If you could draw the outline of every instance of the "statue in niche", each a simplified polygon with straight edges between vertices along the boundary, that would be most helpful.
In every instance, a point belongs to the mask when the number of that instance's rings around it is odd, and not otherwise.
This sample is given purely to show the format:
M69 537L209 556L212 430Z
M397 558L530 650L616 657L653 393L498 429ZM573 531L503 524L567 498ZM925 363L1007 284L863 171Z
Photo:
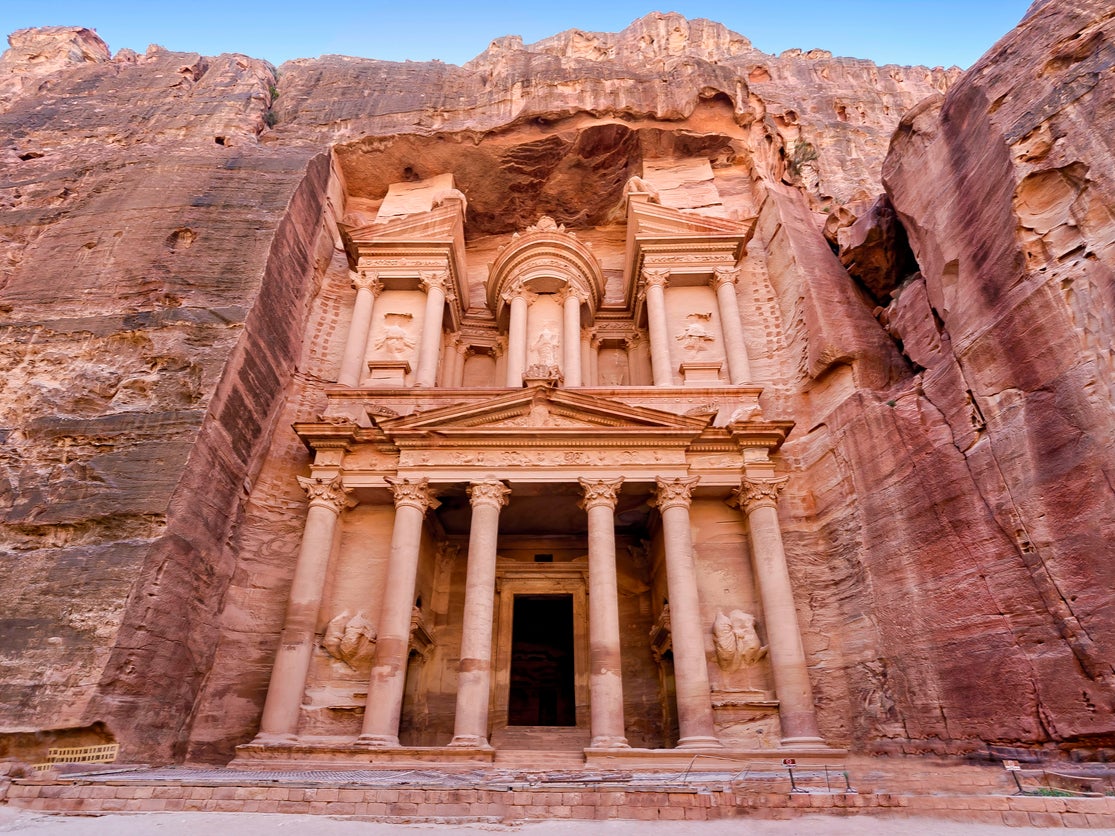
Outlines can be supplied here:
M558 363L559 337L551 327L546 324L539 334L532 348L537 358L537 364L546 367L555 367Z
M376 343L375 348L397 359L408 354L414 349L416 342L411 336L409 326L414 316L409 313L387 313L384 318L385 327L382 335Z
M697 355L708 347L708 343L712 342L714 338L708 327L712 317L712 313L694 313L687 316L688 323L682 333L676 336L686 353L691 356Z
M756 620L754 616L736 608L726 615L723 611L718 612L713 625L713 635L718 665L726 673L734 673L751 667L766 655L768 648L762 645L756 630Z
M371 661L375 653L377 634L374 626L362 611L352 616L347 610L334 617L328 624L322 642L322 646L330 656L353 668Z

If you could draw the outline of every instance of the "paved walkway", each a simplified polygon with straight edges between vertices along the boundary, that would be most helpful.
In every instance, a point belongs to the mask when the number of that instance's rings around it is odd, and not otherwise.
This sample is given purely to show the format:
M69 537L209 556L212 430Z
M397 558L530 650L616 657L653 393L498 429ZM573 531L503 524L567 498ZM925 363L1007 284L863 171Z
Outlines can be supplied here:
M0 806L0 833L22 833L36 836L195 836L199 833L258 836L446 836L450 833L476 834L501 833L523 836L768 836L960 836L1003 836L1050 831L1034 827L1012 827L916 818L805 816L789 821L742 819L712 822L554 821L508 825L478 824L398 824L338 819L313 815L240 813L147 813L73 817L32 813ZM1069 836L1096 836L1096 829L1059 828L1052 832Z

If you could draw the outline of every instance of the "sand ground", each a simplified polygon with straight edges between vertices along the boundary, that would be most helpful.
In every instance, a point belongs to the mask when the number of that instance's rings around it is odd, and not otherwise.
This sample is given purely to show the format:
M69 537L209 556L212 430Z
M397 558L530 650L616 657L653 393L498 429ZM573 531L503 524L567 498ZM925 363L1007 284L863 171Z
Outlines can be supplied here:
M501 833L518 836L671 836L682 833L691 836L997 836L1043 831L1034 827L1011 827L920 818L890 818L882 816L806 816L787 821L743 819L712 822L554 821L509 825L483 824L397 824L339 819L315 815L236 813L146 813L87 816L46 815L0 806L0 833L18 833L36 836L185 836L228 834L239 836L399 836L444 836L451 831L467 834ZM1055 832L1067 836L1097 835L1105 831L1060 827Z

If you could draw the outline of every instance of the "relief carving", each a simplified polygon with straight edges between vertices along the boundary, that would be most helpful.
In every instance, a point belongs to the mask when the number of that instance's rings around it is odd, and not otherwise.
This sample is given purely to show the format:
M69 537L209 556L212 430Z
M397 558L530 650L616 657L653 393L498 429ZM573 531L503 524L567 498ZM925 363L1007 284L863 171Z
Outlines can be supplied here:
M414 349L416 342L411 334L413 315L409 313L387 313L384 317L385 328L382 337L375 343L375 348L396 358L400 358L407 355Z
M752 615L736 608L726 615L723 611L718 612L713 624L713 635L718 665L725 673L734 673L752 666L766 655L768 648L762 645L755 628L756 620Z
M333 618L328 624L322 640L322 646L331 657L353 668L370 663L375 653L377 637L376 629L362 610L353 616L346 610Z
M683 349L689 357L695 357L708 348L708 343L714 342L714 336L707 326L711 323L712 313L693 313L687 316L688 323L682 333L675 337L681 344Z

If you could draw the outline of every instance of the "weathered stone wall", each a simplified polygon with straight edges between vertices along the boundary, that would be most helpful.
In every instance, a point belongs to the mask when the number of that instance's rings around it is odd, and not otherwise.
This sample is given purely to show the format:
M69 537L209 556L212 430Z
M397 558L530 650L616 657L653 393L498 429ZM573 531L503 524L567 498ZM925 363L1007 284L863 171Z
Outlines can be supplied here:
M760 217L740 298L756 374L770 384L763 406L799 422L783 457L794 475L781 512L823 729L833 740L868 747L956 750L991 741L1031 743L1111 733L1111 486L1111 252L1111 153L1094 127L1109 117L1110 22L1096 1L1043 5L941 99L955 72L877 66L818 53L766 56L718 25L653 14L618 35L567 33L529 47L505 38L464 68L331 57L271 67L243 56L110 55L86 29L20 34L0 62L0 133L6 137L0 205L0 304L4 305L0 407L5 609L0 626L6 730L106 723L135 758L221 759L254 733L286 600L305 504L294 480L307 456L286 425L315 411L315 387L334 378L353 299L343 254L334 247L346 193L373 207L389 183L452 171L469 198L468 233L478 242L535 221L542 211L574 226L614 223L622 184L648 156L707 156L727 204ZM922 272L898 288L857 285L820 235L824 219L878 195L880 170ZM905 114L884 169L885 145Z

